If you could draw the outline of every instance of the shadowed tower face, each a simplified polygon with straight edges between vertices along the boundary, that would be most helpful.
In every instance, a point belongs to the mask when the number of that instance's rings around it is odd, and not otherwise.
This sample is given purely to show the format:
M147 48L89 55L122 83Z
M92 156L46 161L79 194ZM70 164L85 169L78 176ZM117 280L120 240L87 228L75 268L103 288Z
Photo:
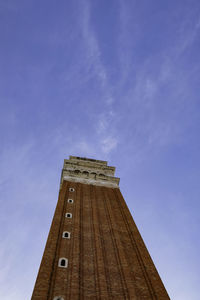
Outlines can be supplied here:
M119 179L114 176L115 168L107 166L107 162L96 160L70 156L69 160L64 160L64 166L62 171L59 197L37 278L31 300L47 300L112 299L128 299L132 300L153 299L163 300L169 297L147 250L118 187Z

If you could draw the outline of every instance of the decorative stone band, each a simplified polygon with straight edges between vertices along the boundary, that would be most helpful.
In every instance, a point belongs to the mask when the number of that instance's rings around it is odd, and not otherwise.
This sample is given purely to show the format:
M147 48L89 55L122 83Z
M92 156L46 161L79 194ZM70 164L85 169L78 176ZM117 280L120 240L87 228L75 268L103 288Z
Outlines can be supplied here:
M109 176L107 176L103 174L90 173L86 171L82 172L79 172L77 175L76 171L70 169L70 170L63 169L62 175L61 178L61 187L62 185L63 180L65 180L83 183L88 184L103 186L112 187L118 187L120 178Z
M114 179L113 181L109 180L109 181L98 179L87 178L75 177L64 175L63 178L62 182L64 180L75 182L79 182L81 183L94 185L101 186L111 187L115 188L119 188L119 178L113 178L117 180L115 181ZM62 183L61 184L62 187Z
M107 175L114 176L115 171L115 167L111 167L104 164L97 163L99 164L89 162L86 160L87 161L83 161L69 160L65 159L63 169L74 170L78 170L83 171L83 170L91 172L96 172L103 173Z

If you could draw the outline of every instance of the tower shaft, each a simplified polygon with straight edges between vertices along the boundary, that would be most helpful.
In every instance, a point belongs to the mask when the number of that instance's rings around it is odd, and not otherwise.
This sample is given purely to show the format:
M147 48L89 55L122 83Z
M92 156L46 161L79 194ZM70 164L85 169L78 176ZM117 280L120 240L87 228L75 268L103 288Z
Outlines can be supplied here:
M31 300L50 300L107 299L128 299L132 300L153 299L165 300L169 297L144 243L118 187L119 179L114 176L115 168L107 166L107 162L71 157L69 160L65 160L61 178L61 187L58 201L35 286Z

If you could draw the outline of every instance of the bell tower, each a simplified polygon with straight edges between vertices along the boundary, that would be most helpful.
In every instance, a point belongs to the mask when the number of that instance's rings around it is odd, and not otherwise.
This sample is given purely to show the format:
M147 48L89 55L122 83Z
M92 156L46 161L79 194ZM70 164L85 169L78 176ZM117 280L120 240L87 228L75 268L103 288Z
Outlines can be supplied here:
M70 156L69 160L65 158L61 178L59 197L37 278L31 300L68 300L111 299L148 300L152 299L163 300L170 299L156 269L120 191L119 186L119 178L115 177L115 167L108 166L106 161Z

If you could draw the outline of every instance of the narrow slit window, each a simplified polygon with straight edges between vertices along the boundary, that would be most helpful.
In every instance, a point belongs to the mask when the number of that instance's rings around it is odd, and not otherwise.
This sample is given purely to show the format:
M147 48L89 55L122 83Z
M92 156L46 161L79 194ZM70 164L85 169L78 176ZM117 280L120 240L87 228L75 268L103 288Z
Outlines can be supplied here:
M66 213L65 217L66 215L66 218L72 218L72 214L70 213Z

